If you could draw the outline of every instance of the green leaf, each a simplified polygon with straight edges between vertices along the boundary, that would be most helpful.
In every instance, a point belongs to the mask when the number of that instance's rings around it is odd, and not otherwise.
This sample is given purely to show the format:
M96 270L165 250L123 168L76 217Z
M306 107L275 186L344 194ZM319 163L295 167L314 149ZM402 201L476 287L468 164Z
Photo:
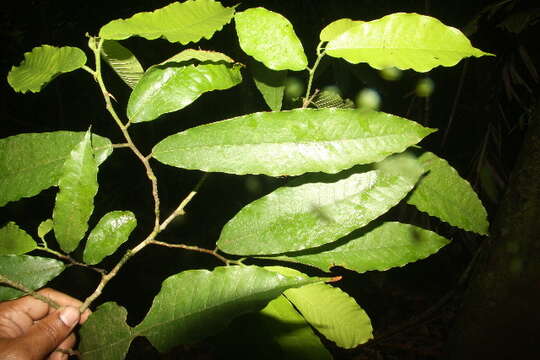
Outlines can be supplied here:
M22 134L0 139L0 206L4 206L8 202L18 200L24 197L32 197L41 191L57 184L65 161L70 155L71 150L83 139L84 132L79 132L57 131L59 132ZM112 147L109 139L93 134L92 140L96 161L101 164L112 152Z
M8 74L7 80L10 85L15 91L25 93L29 91L37 93L47 84L60 74L70 72L78 69L85 65L86 61L86 56L83 51L75 47L62 47L60 48L47 45L43 45L39 47L35 47L31 52L24 53L24 59L19 66L13 66Z
M351 239L345 239L334 244L314 250L287 254L283 256L274 257L273 259L296 262L313 266L328 272L335 265L361 273L374 270L384 271L394 267L400 267L412 262L425 258L437 252L451 241L433 232L411 225L394 222L386 222Z
M316 94L311 102L315 107L320 108L334 108L351 109L355 108L355 104L349 99L343 99L337 92L324 90Z
M391 154L401 152L434 131L409 120L379 112L363 112L351 109L297 109L290 111L256 113L196 127L168 137L154 147L152 156L162 163L182 168L203 170L209 172L222 172L236 174L264 174L273 176L288 175L298 175L308 172L318 172L335 173L358 164L365 164L379 161Z
M18 227L16 223L10 222L0 229L0 255L19 255L24 254L33 250L37 247L35 242L30 235L29 235L23 230Z
M343 18L335 21L331 23L324 28L323 29L320 34L320 40L324 42L330 41L338 37L345 32L358 25L364 22L362 21L355 21L347 18Z
M190 42L197 42L202 38L210 39L216 31L221 30L223 26L230 22L234 14L234 7L223 7L220 3L213 0L193 0L181 3L175 2L152 12L142 12L134 15L128 19L120 19L111 21L100 29L99 37L106 39L121 40L134 36L139 36L151 40L159 38L164 38L171 42L179 42L184 45Z
M48 282L60 274L65 268L64 264L60 261L48 258L25 255L5 255L0 257L0 274L12 281L19 283L32 290L36 290L40 288ZM13 288L5 286L0 286L0 301L11 300L27 294Z
M275 254L311 248L332 242L367 224L386 212L407 195L423 172L418 166L411 173L403 176L382 170L362 172L355 170L332 176L312 175L313 181L301 185L282 187L242 208L224 227L217 244L222 251L232 254L242 255L265 254Z
M59 192L57 193L55 205L53 212L53 218L55 235L56 239L63 251L70 253L76 248L88 229L88 220L92 213L94 208L93 201L98 189L97 175L98 169L97 163L94 157L91 142L91 133L88 131L82 141L77 144L64 164L59 182Z
M286 289L312 283L321 280L314 278L308 279L296 277L288 277L253 266L230 266L216 268L212 272L204 270L189 270L170 277L163 282L161 292L155 297L152 307L143 321L135 327L135 332L139 335L146 336L157 349L162 352L166 351L177 345L191 343L216 333L227 325L233 318L248 312L260 310L271 300L277 297Z
M440 219L445 222L462 229L484 235L488 234L489 224L487 218L487 213L480 200L469 183L458 175L456 170L449 165L447 161L429 152L425 152L419 158L428 172L426 176L420 181L408 200L408 203L414 205L420 210Z
M283 97L285 86L285 80L287 75L287 71L275 71L269 69L261 63L253 60L250 67L256 87L262 95L266 103L272 111L277 111L281 110Z
M105 257L114 253L122 243L128 240L129 236L137 224L135 216L131 211L113 211L104 215L89 235L84 252L83 258L85 263L90 264L96 264L102 261Z
M470 41L457 29L443 24L438 19L413 13L395 13L370 22L355 22L342 20L338 25L334 24L324 35L324 39L329 39L325 50L328 55L344 59L355 64L364 62L376 69L382 69L394 66L402 70L411 69L420 72L426 72L437 66L454 66L462 59L469 56L480 57L486 55L493 55L472 47Z
M107 40L103 42L101 50L103 57L105 60L117 74L129 87L134 88L143 75L144 73L144 69L133 53L118 42L113 40Z
M177 63L190 61L195 60L201 62L224 62L232 64L236 62L228 56L222 53L214 51L202 50L190 49L186 49L159 64L162 65L173 62Z
M154 120L161 115L182 109L192 103L205 92L228 89L236 85L242 81L240 65L220 64L181 65L174 63L169 63L150 68L141 79L130 96L127 109L127 115L131 122L136 123Z
M81 342L79 348L81 355L84 360L120 360L124 359L127 353L131 342L135 336L130 328L126 323L127 311L122 307L113 302L107 302L97 308L83 325L80 330L80 334Z
M38 232L38 237L43 241L44 241L44 237L52 230L53 230L53 223L52 219L48 219L43 221L42 221L38 227L37 234Z
M288 70L299 71L307 68L307 58L304 52L303 46L295 33L292 25L286 18L279 14L261 7L248 9L235 15L235 19L236 29L239 40L240 46L244 52L262 63L267 67L273 70Z

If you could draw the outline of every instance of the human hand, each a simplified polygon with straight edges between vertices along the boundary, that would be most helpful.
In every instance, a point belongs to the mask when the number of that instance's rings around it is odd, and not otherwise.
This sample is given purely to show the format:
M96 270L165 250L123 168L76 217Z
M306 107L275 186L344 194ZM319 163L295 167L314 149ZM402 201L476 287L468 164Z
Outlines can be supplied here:
M44 302L31 296L27 296L17 299L0 303L0 359L11 360L65 360L69 356L64 352L59 349L67 350L72 348L76 342L76 338L72 331L76 325L84 323L90 314L90 311L86 311L81 315L78 308L83 304L78 300L53 289L43 289L38 291L39 294L49 298L61 306L59 310L53 308Z

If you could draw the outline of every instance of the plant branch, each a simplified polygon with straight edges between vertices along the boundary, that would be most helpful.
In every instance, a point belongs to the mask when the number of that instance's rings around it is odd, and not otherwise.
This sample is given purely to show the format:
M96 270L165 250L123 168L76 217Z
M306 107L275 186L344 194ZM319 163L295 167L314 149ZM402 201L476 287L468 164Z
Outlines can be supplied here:
M103 274L106 272L103 269L91 266L87 264L79 262L68 255L63 254L59 252L49 248L46 246L38 246L36 250L40 250L54 255L59 258L68 262L72 265L84 267L95 271L99 273Z
M0 274L0 282L5 284L37 299L44 302L54 309L59 309L61 306L53 300L36 292L20 283L15 281L11 280L3 275Z
M320 42L317 47L317 58L312 68L308 68L309 76L307 88L303 103L302 108L307 108L313 99L313 96L317 94L315 93L312 97L311 95L311 91L314 75L316 70L325 54L325 50L322 50L322 46L323 42Z
M216 257L217 258L221 261L228 265L231 263L235 262L235 261L227 259L224 257L218 254L215 250L211 250L195 246L191 246L183 244L174 244L153 240L149 241L150 245L151 244L172 248L176 248L193 251L197 252L206 253Z

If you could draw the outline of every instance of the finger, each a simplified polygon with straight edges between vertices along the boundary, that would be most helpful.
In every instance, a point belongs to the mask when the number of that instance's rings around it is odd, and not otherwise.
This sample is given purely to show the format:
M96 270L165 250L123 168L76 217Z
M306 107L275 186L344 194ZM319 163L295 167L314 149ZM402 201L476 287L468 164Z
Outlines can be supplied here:
M76 343L76 338L74 334L73 333L69 335L67 339L62 342L51 354L48 359L49 360L68 360L68 355L64 352L60 350L72 350Z
M82 304L81 301L64 293L55 290L50 288L45 288L38 291L39 294L45 296L49 298L62 307L70 306L79 308ZM51 312L55 310L51 309Z
M15 300L7 301L3 303L0 303L0 310L4 316L8 316L18 323L22 321L31 325L33 321L38 320L46 316L49 311L49 305L30 296L25 296Z

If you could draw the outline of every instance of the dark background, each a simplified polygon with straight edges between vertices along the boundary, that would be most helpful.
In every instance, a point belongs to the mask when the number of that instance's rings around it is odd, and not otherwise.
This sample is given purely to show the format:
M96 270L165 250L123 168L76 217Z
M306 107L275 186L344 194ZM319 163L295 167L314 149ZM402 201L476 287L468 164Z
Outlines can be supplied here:
M440 130L421 144L447 159L477 189L492 218L510 174L538 92L538 11L527 1L510 1L499 7L488 7L498 2L475 0L441 1L418 0L386 1L365 0L352 1L265 1L243 1L236 10L259 6L281 13L292 22L312 65L320 30L330 22L346 17L358 20L373 20L395 11L416 12L436 17L444 23L466 31L474 46L498 56L466 60L451 68L437 68L425 75L406 70L399 82L386 82L368 65L351 65L341 60L325 58L314 86L320 88L331 85L338 86L346 97L353 98L363 88L375 88L382 97L381 110L408 118ZM9 2L0 15L3 55L0 59L1 73L1 137L22 133L62 130L86 130L90 124L93 132L109 137L115 143L123 140L107 113L96 85L85 71L78 71L61 76L37 94L15 94L4 80L11 66L19 64L24 53L39 45L76 46L91 55L86 46L86 32L96 36L100 27L111 20L162 7L172 1L24 1ZM345 277L338 285L352 295L371 317L377 341L356 349L344 351L328 344L337 359L439 359L445 354L445 343L459 308L471 262L482 239L475 235L455 230L406 209L398 214L410 221L428 225L452 239L451 244L429 259L382 273L376 272L361 275L337 268L334 273ZM212 174L188 209L188 214L159 236L161 240L196 245L213 249L222 227L244 205L283 184L287 180L260 176L235 176L224 174ZM148 248L129 262L95 305L112 300L129 309L129 325L137 324L145 314L163 279L185 269L211 267L220 264L207 255L160 248ZM166 115L156 121L132 126L133 136L145 154L163 137L196 125L267 109L245 70L244 82L233 89L206 94L181 112ZM112 210L132 210L137 214L139 226L130 239L134 242L146 234L153 220L138 214L152 210L149 186L141 166L127 150L119 149L100 168L100 190L96 200L96 214ZM55 190L50 189L33 198L11 203L0 210L0 225L12 219L34 236L38 223L51 216ZM153 162L160 181L163 214L170 213L201 177L203 173L172 168ZM122 42L135 53L145 68L169 57L186 47L161 40L153 41L134 38ZM68 269L52 283L53 287L84 299L95 286L97 278L93 273L78 269ZM243 64L249 61L239 48L233 26L228 25L210 40L204 40L192 47L222 51ZM214 344L219 340L212 339L202 344L182 348L161 358L223 358L227 350ZM117 109L121 115L130 90L106 67L105 74L108 87L118 101ZM415 83L426 75L435 82L435 92L428 100L416 97L414 91ZM144 339L132 344L129 359L159 357ZM237 3L232 1L222 1L227 7ZM106 268L118 258L112 256ZM100 216L91 219L91 228ZM301 80L306 74L296 73Z

